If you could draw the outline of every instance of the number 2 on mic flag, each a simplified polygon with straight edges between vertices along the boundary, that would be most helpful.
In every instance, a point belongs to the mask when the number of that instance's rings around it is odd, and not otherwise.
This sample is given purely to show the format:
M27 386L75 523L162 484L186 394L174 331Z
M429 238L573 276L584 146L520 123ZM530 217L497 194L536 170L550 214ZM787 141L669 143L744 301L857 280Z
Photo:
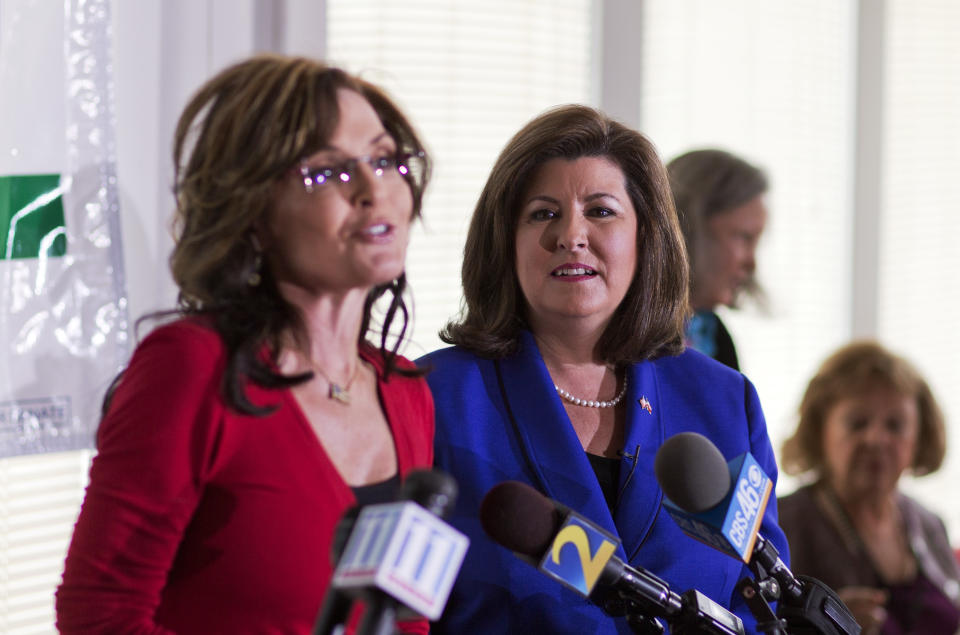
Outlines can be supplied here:
M575 591L585 596L589 596L604 568L614 554L620 540L574 512L570 512L539 565L540 570Z

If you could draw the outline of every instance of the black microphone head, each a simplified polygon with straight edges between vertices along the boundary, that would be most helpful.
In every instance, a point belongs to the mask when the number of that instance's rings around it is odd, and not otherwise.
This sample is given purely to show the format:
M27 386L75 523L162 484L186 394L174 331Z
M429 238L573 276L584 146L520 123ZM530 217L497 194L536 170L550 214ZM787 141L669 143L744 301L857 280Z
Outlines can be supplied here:
M484 530L494 541L512 551L538 560L548 549L559 526L563 520L563 515L551 500L529 485L516 481L504 481L491 488L484 497L481 503L479 517Z
M424 469L411 471L405 478L401 487L399 496L399 500L409 500L419 504L431 513L441 518L445 518L454 508L458 494L458 488L455 478L440 470L428 470Z
M726 460L715 445L706 436L693 432L683 432L668 438L658 451L655 458L654 469L657 480L668 499L683 510L692 513L699 513L711 508L720 503L729 491L731 483L730 475Z

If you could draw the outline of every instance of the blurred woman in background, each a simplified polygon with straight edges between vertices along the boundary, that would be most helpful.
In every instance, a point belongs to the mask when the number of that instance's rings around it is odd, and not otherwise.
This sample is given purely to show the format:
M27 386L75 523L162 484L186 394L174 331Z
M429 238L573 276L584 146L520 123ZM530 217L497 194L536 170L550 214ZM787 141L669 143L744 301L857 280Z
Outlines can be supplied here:
M954 634L960 625L960 573L941 519L897 488L902 474L926 475L939 469L946 448L944 418L925 380L910 363L871 341L846 345L827 359L811 380L801 402L798 429L783 447L783 470L792 474L811 473L817 481L780 500L780 520L790 545L793 572L817 578L838 591L866 633L901 634L909 633Z
M767 178L761 170L735 155L715 148L688 152L675 158L666 165L690 263L690 296L694 315L686 325L685 336L688 345L737 370L739 362L733 340L715 311L718 306L735 307L742 292L759 296L760 290L755 278L757 244L766 224L768 214L764 196L768 188Z
M154 330L137 348L105 408L88 487L55 603L60 632L159 633L310 633L332 574L330 551L335 526L345 510L356 503L392 500L403 474L432 463L433 405L422 374L396 353L407 324L404 265L410 226L419 213L429 167L421 144L406 118L379 88L339 70L311 60L264 55L233 65L208 81L189 102L177 125L174 153L178 232L170 266L179 289L178 319ZM373 306L382 297L386 304L381 325L372 324ZM426 621L405 624L406 631L427 632ZM372 330L380 336L375 344L365 338Z

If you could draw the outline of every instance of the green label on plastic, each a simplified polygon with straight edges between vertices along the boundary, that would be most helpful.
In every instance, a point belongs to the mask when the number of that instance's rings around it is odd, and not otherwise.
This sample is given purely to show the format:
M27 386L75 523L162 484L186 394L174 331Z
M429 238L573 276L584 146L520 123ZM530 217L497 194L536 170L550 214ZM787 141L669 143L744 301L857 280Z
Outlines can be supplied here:
M3 239L0 259L34 258L64 256L66 251L65 221L59 173L38 175L0 176L0 229Z

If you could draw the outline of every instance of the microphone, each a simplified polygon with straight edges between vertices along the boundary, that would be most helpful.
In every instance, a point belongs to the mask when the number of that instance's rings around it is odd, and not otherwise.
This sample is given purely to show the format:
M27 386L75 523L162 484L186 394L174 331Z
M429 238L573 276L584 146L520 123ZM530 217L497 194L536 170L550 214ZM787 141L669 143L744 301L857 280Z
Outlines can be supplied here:
M341 590L331 585L325 597L313 629L313 635L327 635L334 632L335 628L344 624L348 618L354 600ZM338 564L357 518L361 510L360 506L354 505L346 511L336 525L331 545L330 559L334 567Z
M772 482L750 453L741 454L728 463L713 443L703 435L691 432L676 434L667 440L656 454L654 465L655 475L666 497L665 507L683 531L714 548L724 552L749 564L753 555L760 524L773 487Z
M347 514L341 521L334 539L334 550L337 546L338 537L348 533L331 582L331 592L351 598L363 598L366 603L364 615L357 630L358 635L392 633L399 609L411 617L421 616L434 621L441 614L465 555L469 541L467 537L441 520L453 507L457 493L456 483L452 477L438 470L422 470L409 473L402 485L398 502L366 506L360 509L351 525ZM346 618L341 607L328 597L331 615L321 611L321 621L328 622L332 614L334 627ZM318 622L314 632L323 627L330 629L330 624Z
M584 597L590 597L597 586L613 591L617 598L601 605L609 612L617 612L617 602L626 604L627 621L638 632L663 632L663 627L656 618L666 618L674 632L682 633L688 627L696 632L729 635L743 635L741 619L695 589L678 596L666 582L642 568L633 568L614 555L619 539L587 519L522 482L506 480L490 489L481 503L480 520L485 531L491 538L546 574Z
M779 600L778 614L791 628L792 633L856 634L861 630L847 608L831 589L818 580L805 576L795 576L781 559L775 546L758 532L772 489L772 481L748 451L727 462L716 446L706 437L694 432L683 432L668 438L655 456L654 469L657 480L665 495L664 507L685 534L745 562L755 577L756 585L741 583L740 588L750 608L758 618L777 619L756 592L768 600Z

